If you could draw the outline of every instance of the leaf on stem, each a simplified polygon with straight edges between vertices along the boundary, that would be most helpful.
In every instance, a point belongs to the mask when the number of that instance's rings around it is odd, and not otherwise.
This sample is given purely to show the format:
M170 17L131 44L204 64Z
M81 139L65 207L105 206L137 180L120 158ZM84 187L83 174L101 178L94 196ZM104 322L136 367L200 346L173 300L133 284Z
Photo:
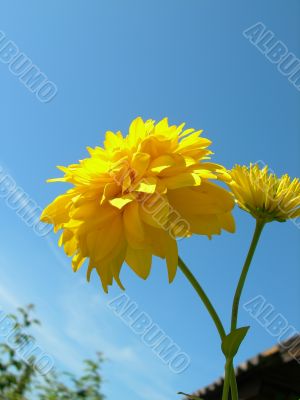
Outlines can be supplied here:
M224 354L227 359L233 359L234 357L237 353L242 342L247 334L248 331L250 327L248 326L246 327L242 327L237 329L233 331L223 339L222 344L222 350Z

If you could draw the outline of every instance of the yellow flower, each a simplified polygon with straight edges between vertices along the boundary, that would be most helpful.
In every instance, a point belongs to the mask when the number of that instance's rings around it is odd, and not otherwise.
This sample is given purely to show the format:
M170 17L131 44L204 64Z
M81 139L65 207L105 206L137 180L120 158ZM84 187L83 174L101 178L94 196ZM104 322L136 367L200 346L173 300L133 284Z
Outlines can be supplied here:
M228 183L236 199L237 204L243 209L251 214L256 218L266 222L270 222L274 220L281 222L300 216L300 183L298 178L292 179L286 174L279 178L273 173L270 173L267 165L261 170L257 164L250 164L250 167L237 165L229 172L232 180Z
M64 172L64 177L50 180L72 183L74 187L58 197L44 210L41 218L44 222L53 223L56 230L63 229L59 244L64 246L66 254L73 257L72 265L75 272L82 265L85 259L89 259L88 280L93 267L98 271L105 292L114 278L122 288L119 275L124 260L140 278L146 279L150 271L153 255L166 259L170 283L174 278L178 262L177 237L189 237L192 233L210 236L221 233L222 228L233 233L235 228L231 211L234 206L234 202L230 193L211 182L226 172L222 166L204 161L210 158L211 151L207 149L211 142L207 139L199 137L202 131L191 129L184 130L184 124L178 126L169 126L166 118L156 124L152 119L145 122L140 118L136 118L131 124L128 135L124 137L121 133L107 132L103 147L88 148L89 157L67 167L57 167Z

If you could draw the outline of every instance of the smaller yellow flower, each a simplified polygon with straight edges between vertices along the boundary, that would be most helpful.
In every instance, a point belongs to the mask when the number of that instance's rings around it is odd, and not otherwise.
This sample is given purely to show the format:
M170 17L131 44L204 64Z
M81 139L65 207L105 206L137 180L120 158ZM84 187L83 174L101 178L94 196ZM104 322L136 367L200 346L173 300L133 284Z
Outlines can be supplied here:
M288 219L296 218L300 216L300 183L298 178L292 179L286 174L279 178L274 173L270 173L267 165L261 170L257 164L250 164L250 167L237 165L229 172L232 180L227 183L234 195L239 207L248 212L255 218L268 222L275 220L280 222L284 222Z

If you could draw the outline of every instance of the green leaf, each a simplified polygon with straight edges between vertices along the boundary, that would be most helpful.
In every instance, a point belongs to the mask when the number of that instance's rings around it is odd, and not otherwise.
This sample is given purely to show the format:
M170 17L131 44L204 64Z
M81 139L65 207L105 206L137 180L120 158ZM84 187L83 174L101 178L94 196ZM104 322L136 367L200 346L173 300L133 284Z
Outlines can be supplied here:
M192 400L202 400L201 398L187 394L183 392L179 392L177 393L185 396L189 399Z
M237 353L242 342L247 334L248 331L250 327L248 326L249 327L245 327L239 328L233 331L223 339L222 344L222 350L224 354L227 359L229 358L232 359Z

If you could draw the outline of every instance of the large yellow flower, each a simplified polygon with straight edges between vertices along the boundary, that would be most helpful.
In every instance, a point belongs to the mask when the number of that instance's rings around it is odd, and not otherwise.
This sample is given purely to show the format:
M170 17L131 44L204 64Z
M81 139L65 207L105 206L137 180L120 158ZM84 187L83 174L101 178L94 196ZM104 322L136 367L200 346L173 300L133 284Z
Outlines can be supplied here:
M270 173L267 166L261 169L257 164L250 164L250 167L237 165L229 172L232 179L229 184L239 206L243 209L251 214L257 219L267 222L275 220L282 222L288 219L296 218L300 216L300 183L298 178L292 179L286 174L279 178L273 173Z
M146 278L150 271L153 255L166 259L169 281L173 280L177 269L178 257L176 237L189 237L192 233L210 236L221 233L222 228L234 233L234 221L231 213L234 203L231 195L224 189L211 182L225 173L223 166L203 161L210 158L211 151L207 149L211 142L200 136L201 132L190 129L184 130L184 124L178 126L168 126L168 120L164 119L156 124L152 119L145 122L139 117L132 122L127 136L123 137L121 133L107 132L103 147L88 148L90 157L67 167L57 167L64 172L64 177L50 180L73 183L74 187L56 198L44 211L41 218L44 222L53 223L56 230L63 229L59 244L64 246L66 254L73 257L72 265L75 272L82 265L85 259L89 259L88 279L93 268L97 269L105 292L114 278L122 288L119 275L124 260L141 278Z

